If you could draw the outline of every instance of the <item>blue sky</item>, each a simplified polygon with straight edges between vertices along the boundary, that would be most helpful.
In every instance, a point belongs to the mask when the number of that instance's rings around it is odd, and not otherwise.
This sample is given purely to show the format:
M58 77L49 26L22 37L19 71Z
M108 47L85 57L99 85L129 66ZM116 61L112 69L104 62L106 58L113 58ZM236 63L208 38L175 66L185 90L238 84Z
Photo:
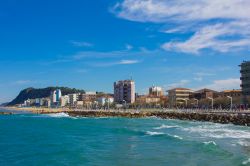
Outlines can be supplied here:
M136 82L136 90L140 93L146 93L149 86L158 85L168 89L174 87L186 87L196 89L206 87L218 90L239 88L240 82L239 64L244 60L250 60L250 14L246 11L250 11L250 2L246 0L237 1L233 0L178 0L174 1L170 0L71 0L45 0L41 1L35 0L9 0L0 2L0 99L0 103L13 99L21 89L29 87L66 86L84 89L90 91L98 91L113 92L113 81L132 77Z

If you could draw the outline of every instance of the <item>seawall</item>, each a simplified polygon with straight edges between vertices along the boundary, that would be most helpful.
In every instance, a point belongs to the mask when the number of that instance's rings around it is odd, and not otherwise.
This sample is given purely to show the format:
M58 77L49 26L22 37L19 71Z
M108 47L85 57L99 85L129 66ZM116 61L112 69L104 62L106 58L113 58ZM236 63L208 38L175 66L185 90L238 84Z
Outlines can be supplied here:
M165 112L158 111L150 112L125 112L119 111L121 112L97 111L68 111L70 112L66 112L71 116L75 116L94 117L120 117L135 118L152 117L152 116L165 119L170 119L189 120L204 121L224 124L231 123L237 125L250 126L250 112L239 113L219 112L206 113L192 112L169 111Z

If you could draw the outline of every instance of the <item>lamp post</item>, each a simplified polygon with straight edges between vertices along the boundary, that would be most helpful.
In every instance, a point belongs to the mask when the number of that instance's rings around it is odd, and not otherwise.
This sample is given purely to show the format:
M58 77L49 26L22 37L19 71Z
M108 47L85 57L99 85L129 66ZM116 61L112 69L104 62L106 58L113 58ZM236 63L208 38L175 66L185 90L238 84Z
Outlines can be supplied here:
M190 99L184 99L186 104L186 108L187 106L187 101Z
M214 99L210 97L209 97L207 98L210 99L212 102L212 109L213 111Z
M199 100L198 99L194 99L197 103L197 107L199 104Z
M125 104L125 110L127 105L127 104L126 100L123 100L123 101Z
M231 96L227 96L227 98L229 98L231 102L230 103L230 111L232 111L233 99Z

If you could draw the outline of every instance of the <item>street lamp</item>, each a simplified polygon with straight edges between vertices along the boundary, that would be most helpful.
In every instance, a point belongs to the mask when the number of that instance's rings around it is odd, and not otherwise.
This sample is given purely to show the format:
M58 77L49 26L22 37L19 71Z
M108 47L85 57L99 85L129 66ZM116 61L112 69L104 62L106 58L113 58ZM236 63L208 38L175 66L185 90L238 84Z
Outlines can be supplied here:
M232 112L233 99L231 96L227 96L227 98L229 98L231 102L230 105L230 109Z
M184 99L186 103L186 108L187 106L187 101L190 99Z
M127 105L127 104L126 100L123 100L123 101L125 104L125 110Z
M198 99L194 99L196 102L197 100L197 107L199 104L199 100Z
M207 98L210 99L212 102L212 109L213 111L214 99L210 97L209 97Z

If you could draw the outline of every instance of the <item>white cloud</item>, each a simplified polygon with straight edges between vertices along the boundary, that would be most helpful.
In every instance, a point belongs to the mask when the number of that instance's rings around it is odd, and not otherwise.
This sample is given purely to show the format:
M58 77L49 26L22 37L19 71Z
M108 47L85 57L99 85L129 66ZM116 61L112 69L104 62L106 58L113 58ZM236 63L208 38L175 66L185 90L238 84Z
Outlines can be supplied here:
M230 23L220 23L213 25L209 25L205 26L200 29L189 39L185 41L179 42L169 42L165 43L162 47L167 50L174 50L184 52L194 53L196 54L203 49L210 49L221 52L227 52L230 50L234 49L238 49L249 48L250 46L250 24L245 24L241 22L232 22ZM235 37L236 38L231 38L231 37Z
M24 85L33 83L36 81L26 80L17 80L19 81L15 81L11 84L20 85Z
M160 22L160 23L168 21L187 21L206 20L223 18L230 19L249 19L250 17L249 13L246 11L250 11L250 0L198 0L200 1L194 0L125 0L118 3L112 8L112 12L116 13L118 17L126 19L133 21L150 22Z
M70 43L75 46L78 47L93 47L93 44L88 42L75 41L71 40Z
M96 67L109 67L119 65L131 65L136 64L142 62L138 60L119 60L121 61L109 62L96 63L92 63L89 65Z
M165 90L166 89L178 88L186 86L189 82L190 84L190 81L188 80L181 80L178 82L172 83L164 86Z
M210 84L206 85L196 88L197 89L201 89L206 88L215 90L219 91L233 89L240 89L240 86L241 80L237 78L228 78L230 79L219 80L215 80Z
M174 25L176 26L169 29L161 30L162 32L169 33L181 33L186 32L194 34L190 38L183 41L168 41L163 44L162 47L164 49L196 54L205 49L209 49L220 52L226 52L241 49L249 49L250 41L250 15L248 11L250 11L250 0L170 0L124 0L118 3L112 8L112 12L116 14L117 17L133 21L146 22L153 22L168 25Z

